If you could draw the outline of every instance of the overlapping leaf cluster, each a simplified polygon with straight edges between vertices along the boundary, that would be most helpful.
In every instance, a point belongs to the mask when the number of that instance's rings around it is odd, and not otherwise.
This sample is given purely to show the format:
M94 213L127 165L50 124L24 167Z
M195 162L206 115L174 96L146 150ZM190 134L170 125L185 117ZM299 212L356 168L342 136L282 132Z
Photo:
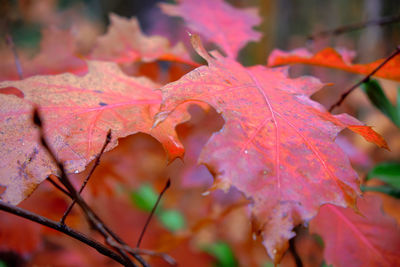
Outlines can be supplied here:
M177 5L163 4L162 9L166 14L182 17L193 33L191 37L193 48L208 63L189 72L173 83L161 85L145 77L131 77L124 73L116 63L163 60L196 66L181 43L172 47L166 39L158 36L148 37L141 33L136 19L127 20L113 15L108 33L100 38L91 53L84 62L70 48L63 65L53 72L44 67L26 75L30 77L17 82L12 74L3 76L0 85L0 143L1 149L0 172L1 200L16 204L27 198L48 175L57 173L55 166L38 142L38 132L31 119L32 108L37 107L44 120L45 133L59 160L65 163L67 170L72 173L82 172L100 149L107 131L111 128L113 135L111 149L117 145L118 139L139 132L151 135L161 143L170 159L183 155L184 149L175 131L175 126L189 119L186 108L188 104L201 102L202 107L213 106L225 121L221 130L213 134L202 149L199 159L214 175L214 183L211 189L222 189L226 191L232 187L236 188L250 200L251 218L256 233L261 235L269 256L278 263L288 247L288 240L294 236L293 228L312 219L323 204L330 204L311 226L324 237L324 224L316 223L329 212L343 219L346 228L360 221L335 206L356 208L356 198L360 195L358 177L345 154L334 141L338 133L346 127L380 146L387 148L385 141L371 129L347 114L332 115L320 104L310 99L311 95L325 86L316 77L289 78L287 67L274 68L263 66L244 67L237 60L238 52L250 41L257 41L262 35L252 28L261 22L255 9L239 10L222 1L198 1L184 0ZM313 56L301 50L288 55L275 51L269 59L269 66L298 62L330 66L364 74L380 62L364 65L350 65L344 54L327 51ZM397 80L398 65L397 60L376 74L381 77ZM379 244L372 244L376 256L371 262L400 247L396 242L393 248L378 249ZM217 45L221 52L205 50L198 34ZM29 63L36 66L54 53L42 48L42 54ZM360 229L356 234L364 244L371 244ZM340 261L329 256L327 260L344 265L346 260ZM386 263L391 264L399 261L399 257L390 257ZM388 229L395 229L396 225L387 218ZM87 66L87 73L78 77L82 70ZM333 59L320 62L327 55Z

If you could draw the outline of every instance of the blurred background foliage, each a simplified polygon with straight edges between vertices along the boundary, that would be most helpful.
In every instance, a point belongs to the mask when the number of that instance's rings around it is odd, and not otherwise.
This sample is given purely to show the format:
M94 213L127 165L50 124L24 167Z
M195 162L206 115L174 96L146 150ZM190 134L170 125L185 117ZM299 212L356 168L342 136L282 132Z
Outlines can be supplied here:
M389 0L356 0L352 1L340 0L328 0L324 1L312 0L230 0L229 2L238 7L258 7L263 21L258 28L264 35L261 42L249 44L241 53L241 58L244 63L249 65L264 64L268 55L275 47L286 50L304 46L314 46L318 48L329 46L344 46L356 50L361 61L367 61L386 56L400 41L400 23L395 23L382 27L376 26L343 34L339 36L330 36L313 43L307 42L307 37L318 31L332 29L345 25L390 16L397 15L400 11L400 2ZM2 30L11 32L16 44L20 46L36 46L40 38L40 29L55 23L58 27L69 28L83 20L92 24L94 33L104 32L109 22L108 14L112 12L125 17L137 16L145 33L153 28L159 18L164 16L157 9L157 3L174 1L145 0L117 0L113 1L103 0L1 0L0 12L2 20Z

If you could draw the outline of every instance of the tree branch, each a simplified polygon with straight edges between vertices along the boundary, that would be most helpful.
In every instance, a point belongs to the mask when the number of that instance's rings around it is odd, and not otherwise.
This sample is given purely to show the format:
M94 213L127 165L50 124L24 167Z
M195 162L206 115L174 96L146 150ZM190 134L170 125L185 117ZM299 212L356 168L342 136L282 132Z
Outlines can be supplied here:
M116 246L118 246L125 250L131 254L142 254L146 255L159 257L171 265L177 265L176 261L170 256L168 255L169 254L156 252L149 250L137 248L132 248L128 246L124 245L116 244Z
M95 212L88 206L88 207L96 219L100 222L101 222L104 228L109 235L114 238L117 242L125 247L127 247L127 244L115 233L105 224L101 220ZM72 199L74 199L73 198L69 192L68 192L59 185L49 176L47 180L55 187L62 192L68 196ZM136 254L137 255L132 254L132 255L142 266L147 267L149 266L140 256Z
M400 53L400 45L399 45L394 52L390 55L378 66L370 73L357 83L344 92L341 96L340 99L329 108L329 111L332 112L332 111L335 107L340 106L347 96L354 90L358 87L365 82L369 81L370 78L379 70L392 59Z
M49 182L56 188L69 197L72 198L72 196L63 188L49 176L48 176L46 180Z
M87 220L93 228L99 232L104 238L107 244L111 246L118 251L120 255L124 258L126 266L132 267L136 266L131 260L125 251L120 248L115 246L111 243L108 242L110 236L104 226L103 222L98 219L98 218L92 211L87 204L82 198L78 192L74 187L66 174L63 164L59 162L54 152L45 139L43 131L42 122L37 109L34 110L33 120L35 124L39 127L40 131L40 138L42 146L48 151L54 162L59 169L61 174L59 179L69 192L72 197L81 208ZM146 266L147 265L141 265Z
M79 189L79 194L81 194L87 183L94 172L96 168L99 164L100 163L100 159L105 149L110 142L111 140L111 129L110 129L107 134L105 141L99 153L96 157L95 162L89 173L82 184L80 190ZM69 206L62 217L60 221L62 224L66 224L65 223L66 218L72 209L76 202L76 200L73 200L73 201Z
M126 264L126 261L119 255L113 251L103 245L81 233L65 225L63 225L58 222L49 219L26 210L10 204L4 202L0 199L0 210L4 211L29 220L40 224L56 230L84 243L93 248L103 255L108 257L124 265Z

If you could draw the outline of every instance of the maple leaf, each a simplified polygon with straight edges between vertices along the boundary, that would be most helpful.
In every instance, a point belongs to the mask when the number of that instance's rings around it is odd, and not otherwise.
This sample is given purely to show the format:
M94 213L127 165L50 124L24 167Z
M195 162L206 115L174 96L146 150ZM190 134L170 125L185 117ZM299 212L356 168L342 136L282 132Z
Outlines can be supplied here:
M352 61L355 55L355 52L345 49L340 49L326 48L313 55L313 54L306 49L301 48L287 52L277 49L273 50L268 59L268 65L270 67L289 64L299 64L297 63L320 66L343 70L349 72L365 75L369 74L381 64L386 59L380 59L370 63L364 64L353 64ZM386 64L374 74L374 76L397 81L400 81L400 57L395 57Z
M209 40L217 44L230 58L236 58L240 50L246 45L248 41L256 41L260 39L261 34L253 30L252 27L258 25L261 20L257 14L257 10L253 8L241 9L235 8L221 0L180 0L178 5L164 4L160 4L162 11L166 14L172 16L178 16L183 18L190 29L202 35Z
M302 77L294 79L287 78L287 68L272 69L261 66L246 68L230 58L225 58L215 52L210 56L202 46L198 37L193 35L192 40L195 49L208 62L208 66L202 66L185 75L181 79L162 88L163 100L160 113L156 117L155 125L164 119L181 104L190 101L203 101L214 107L223 116L225 123L222 129L211 137L201 152L199 163L205 164L215 176L214 188L227 189L233 185L248 197L253 199L253 211L257 228L263 233L265 246L271 258L278 262L287 248L288 244L287 240L294 236L293 227L315 216L320 205L326 203L330 203L341 206L354 206L356 197L359 193L358 176L352 168L345 154L333 140L343 128L354 125L362 127L359 121L346 114L331 115L318 103L308 97L324 85L314 77ZM372 131L369 127L368 134Z
M328 264L332 264L335 266L397 266L400 264L400 228L394 219L384 213L381 208L382 202L380 198L376 196L367 195L356 202L361 215L352 210L329 205L322 206L318 214L310 223L310 230L322 236L325 242L325 258Z
M141 32L139 21L135 18L127 19L114 14L110 14L110 19L111 23L106 34L98 38L95 47L90 56L91 59L111 61L121 63L138 61L149 62L159 60L175 61L198 66L190 58L190 57L182 43L179 43L173 47L172 47L167 39L161 36L154 36L148 37Z
M50 174L55 172L54 165L44 153L42 148L38 145L37 132L31 122L32 104L38 107L44 122L45 135L58 159L65 164L67 171L76 173L82 171L100 150L104 142L108 129L112 130L113 139L107 148L108 151L117 145L117 139L138 132L149 133L162 143L170 159L182 155L183 149L172 127L167 123L160 128L152 129L153 117L158 110L161 102L161 93L154 90L158 85L146 78L134 78L126 76L115 63L97 62L88 61L89 73L82 77L66 73L52 76L36 76L20 81L10 81L0 83L0 87L15 87L24 93L24 99L19 99L15 96L0 94L1 100L1 128L0 143L4 152L0 154L1 167L0 185L7 188L0 197L4 200L16 204L28 196L36 186ZM176 114L171 125L188 116L181 112Z
M0 185L5 188L4 192L0 195L1 199L14 203L18 203L31 194L36 188L38 184L46 178L48 174L57 172L55 168L44 151L38 144L38 133L36 128L33 124L32 115L32 109L31 105L18 97L0 94L0 148L1 152L0 159Z
M36 75L53 74L68 72L76 74L83 74L87 72L87 66L84 60L80 59L76 53L76 41L70 31L66 30L62 30L52 27L42 31L42 39L40 43L40 51L34 58L30 58L23 53L19 53L19 56L24 78ZM14 57L10 50L8 48L7 51L3 51L2 61L0 63L0 81L9 80L18 80L20 79L18 75Z

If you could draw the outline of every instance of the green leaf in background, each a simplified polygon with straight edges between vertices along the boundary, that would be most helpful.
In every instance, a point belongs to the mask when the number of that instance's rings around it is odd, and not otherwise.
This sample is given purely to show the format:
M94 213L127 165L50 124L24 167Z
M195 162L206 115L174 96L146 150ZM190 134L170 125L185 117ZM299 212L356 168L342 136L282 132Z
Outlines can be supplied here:
M395 124L400 128L400 106L398 103L397 107L393 106L391 102L388 99L382 88L379 83L375 80L370 80L362 84L362 89L367 95L369 99L373 104L377 108L389 118ZM397 101L400 102L399 97L397 97Z
M158 198L158 194L155 191L152 186L146 184L141 186L135 191L131 193L131 199L134 205L135 205L140 209L144 211L151 212Z
M162 210L158 215L159 220L160 220L164 227L173 232L183 229L186 225L186 222L184 217L181 212L180 212L176 210Z
M217 267L231 267L238 266L237 262L234 256L233 252L228 244L224 242L215 242L217 243L210 244L204 247L203 250L214 257L217 261L215 265Z
M312 234L313 239L317 242L320 247L324 248L325 246L323 239L320 235L313 233L315 234Z
M4 261L0 260L0 267L7 267L7 265Z
M263 264L262 267L275 267L275 265L271 262L267 262Z
M378 192L386 194L396 198L400 198L400 189L396 188L393 187L389 185L375 186L365 186L363 185L360 187L363 192L370 191L374 192Z
M384 162L375 166L368 174L366 179L368 180L374 178L376 178L392 186L397 189L400 189L400 163L392 162Z
M37 48L38 50L40 43L40 41L42 37L40 25L36 24L31 24L26 23L22 24L18 24L13 26L11 34L13 38L13 41L17 47L32 48Z

